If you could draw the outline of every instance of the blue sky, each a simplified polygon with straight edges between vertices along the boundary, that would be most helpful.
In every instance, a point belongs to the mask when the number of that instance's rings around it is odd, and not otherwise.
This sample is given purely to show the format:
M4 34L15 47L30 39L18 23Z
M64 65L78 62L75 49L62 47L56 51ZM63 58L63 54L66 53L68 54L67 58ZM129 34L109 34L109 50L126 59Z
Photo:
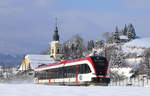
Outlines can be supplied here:
M72 35L79 34L86 40L94 39L94 40L98 39L102 39L103 32L110 32L114 31L115 26L123 27L126 24L133 23L136 29L137 35L144 37L150 37L149 31L150 19L150 0L0 0L0 53L16 53L20 54L25 53L38 53L46 49L49 45L50 40L51 42L55 23L55 17L59 18L58 19L58 23L59 31L61 38L61 42L71 38Z

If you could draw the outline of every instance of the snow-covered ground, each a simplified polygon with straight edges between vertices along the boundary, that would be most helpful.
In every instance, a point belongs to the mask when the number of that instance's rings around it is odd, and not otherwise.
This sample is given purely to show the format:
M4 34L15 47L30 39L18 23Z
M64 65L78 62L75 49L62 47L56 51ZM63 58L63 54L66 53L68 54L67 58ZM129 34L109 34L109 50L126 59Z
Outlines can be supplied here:
M150 39L150 38L137 38L139 39L132 40L132 41L125 44L125 46L134 46L139 47L150 48L150 41L149 43Z
M144 51L145 48L150 48L150 41L149 43L150 39L150 38L140 38L136 39L124 44L122 47L122 50L123 48L124 52L129 53L138 53L136 54L141 55Z
M0 96L149 96L150 92L150 87L114 87L108 86L110 87L93 86L86 87L82 86L56 86L44 85L26 84L0 84Z

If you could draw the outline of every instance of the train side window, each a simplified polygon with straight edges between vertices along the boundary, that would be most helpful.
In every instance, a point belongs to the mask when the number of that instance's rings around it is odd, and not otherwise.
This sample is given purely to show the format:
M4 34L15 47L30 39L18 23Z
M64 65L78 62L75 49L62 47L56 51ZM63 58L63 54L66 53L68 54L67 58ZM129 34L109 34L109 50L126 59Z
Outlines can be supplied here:
M48 78L47 73L47 71L44 71L44 79L47 79Z
M78 65L78 74L83 74L84 73L83 70L83 65Z
M54 69L54 78L57 78L57 69Z
M67 68L65 66L63 69L64 74L63 72L64 76L62 77L66 78L67 76Z
M69 69L69 67L65 67L66 69L66 77L68 77Z
M91 72L90 68L86 63L85 65L85 73L90 73Z
M52 73L50 69L48 71L47 69L48 79L52 78L51 77L51 75Z
M70 77L71 69L71 67L69 65L67 68L67 77Z
M78 66L79 72L77 73L82 74L84 73L84 71L83 64Z
M71 73L73 73L73 77L75 77L76 71L76 66L74 64L73 68L73 72Z
M88 65L86 64L83 64L79 65L79 74L81 74L90 73L91 71Z
M69 78L70 77L72 77L72 74L73 70L72 72L73 67L72 69L73 66L70 66Z
M58 79L59 78L63 78L63 68L64 67L60 68L58 73L59 73Z

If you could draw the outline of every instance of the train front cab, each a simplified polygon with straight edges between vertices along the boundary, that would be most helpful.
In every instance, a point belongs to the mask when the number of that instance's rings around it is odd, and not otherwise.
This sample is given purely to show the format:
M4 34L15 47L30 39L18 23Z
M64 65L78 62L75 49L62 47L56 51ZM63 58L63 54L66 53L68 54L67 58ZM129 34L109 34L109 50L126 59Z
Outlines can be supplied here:
M95 73L96 77L91 78L91 82L94 84L99 85L106 85L106 86L110 83L110 79L108 73L108 62L106 58L104 57L96 56L92 56L91 59L92 59L92 63L95 69Z

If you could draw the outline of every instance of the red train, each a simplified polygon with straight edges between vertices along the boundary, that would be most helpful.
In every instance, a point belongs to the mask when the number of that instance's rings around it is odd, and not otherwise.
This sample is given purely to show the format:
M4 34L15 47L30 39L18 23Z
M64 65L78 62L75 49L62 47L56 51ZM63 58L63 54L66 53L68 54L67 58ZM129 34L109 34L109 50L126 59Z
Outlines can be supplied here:
M89 56L91 57L86 57L78 59L62 61L58 63L54 64L50 64L37 67L35 70L35 83L44 84L51 84L68 85L108 85L110 81L110 79L108 73L108 62L106 58L105 57L97 56Z

